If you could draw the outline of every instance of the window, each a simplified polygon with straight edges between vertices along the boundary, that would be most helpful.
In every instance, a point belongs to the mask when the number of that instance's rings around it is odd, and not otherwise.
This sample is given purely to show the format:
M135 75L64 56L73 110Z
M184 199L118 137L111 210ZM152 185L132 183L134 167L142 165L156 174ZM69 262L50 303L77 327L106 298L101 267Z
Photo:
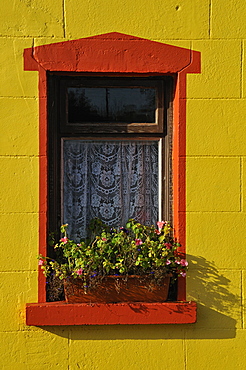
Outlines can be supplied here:
M98 217L111 227L123 226L129 218L133 218L145 224L153 224L162 219L171 219L171 200L170 145L172 126L173 77L169 76L157 78L117 77L90 77L81 75L65 76L58 74L49 74L49 80L49 183L49 225L50 231L58 230L61 223L69 223L69 235L77 241L86 237L86 232L90 219Z
M158 212L165 218L172 218L177 238L181 241L183 254L185 251L186 193L185 175L186 167L186 74L191 73L200 73L200 53L196 51L115 32L91 37L29 48L24 50L24 70L29 71L38 71L39 77L39 253L46 255L47 231L56 229L60 226L66 207L62 207L63 197L64 165L62 171L61 151L66 145L71 146L80 141L83 147L86 141L98 144L102 142L130 143L152 141L154 146L158 142L158 169L162 165L161 176L158 172ZM39 268L38 283L38 303L28 303L26 308L27 325L64 325L141 324L192 323L196 321L196 302L186 302L185 279L179 280L177 302L127 304L95 305L65 304L61 302L46 302L46 280ZM133 116L133 111L128 101L128 109L122 112L122 105L116 111L112 109L114 99L121 94L124 87L125 96L131 96L134 103L134 122L128 119ZM154 101L145 110L138 102L140 96L145 96L144 101ZM82 117L78 101L85 101L82 105L88 114ZM102 95L96 102L90 97L96 92ZM172 115L172 93L173 95L173 118ZM88 105L88 99L94 102Z

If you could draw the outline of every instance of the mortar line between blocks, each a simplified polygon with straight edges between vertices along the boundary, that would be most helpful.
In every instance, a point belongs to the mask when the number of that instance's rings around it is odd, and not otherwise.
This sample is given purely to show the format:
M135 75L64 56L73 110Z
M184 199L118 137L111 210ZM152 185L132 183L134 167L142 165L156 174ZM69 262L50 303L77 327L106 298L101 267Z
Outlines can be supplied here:
M187 349L186 336L184 332L183 346L183 350L184 366L184 370L187 370Z
M67 354L68 360L68 370L70 370L70 352L71 338L71 331L69 328L68 333L68 350Z
M193 97L181 98L181 100L184 100L188 102L191 101L216 101L214 102L221 101L239 101L246 100L246 98L244 97L239 96L237 97L228 97L224 96L226 97Z
M10 35L8 34L1 34L0 36L0 40L3 39L27 39L31 40L32 38L39 39L43 39L44 37L47 39L54 40L58 40L58 42L64 36L52 35L46 35L46 36L34 34L26 35L20 35L14 34ZM176 38L156 37L146 36L146 39L159 42L165 42L167 41L171 43L172 41L174 42L178 41L185 42L189 42L191 39L191 37L183 38L180 37ZM237 37L214 37L211 39L208 37L193 37L192 40L195 41L237 41L240 39ZM69 36L68 39L73 39L80 38L80 36L81 35L77 36ZM89 35L86 35L82 37L81 38L85 38Z
M240 97L243 98L243 40L241 40L241 48L240 63Z
M241 326L243 330L244 328L244 294L243 279L243 271L241 271Z
M62 4L63 12L63 23L62 21L63 25L63 37L66 38L66 24L65 9L65 0L63 0Z
M240 197L240 211L243 212L243 160L241 156L240 158L240 187L239 191Z
M244 67L244 48L245 50L244 44L244 40L240 41L242 42L241 53L242 51L241 60L241 79L242 83L241 90L241 97L243 100L244 96L244 93L243 78L245 68Z
M212 0L210 0L209 3L209 11L208 28L209 26L208 33L209 39L211 39L211 23L212 7Z
M240 158L244 157L246 157L241 155L235 154L230 155L210 154L189 154L187 155L180 155L180 158L223 158L227 159L234 158L238 158L240 161Z

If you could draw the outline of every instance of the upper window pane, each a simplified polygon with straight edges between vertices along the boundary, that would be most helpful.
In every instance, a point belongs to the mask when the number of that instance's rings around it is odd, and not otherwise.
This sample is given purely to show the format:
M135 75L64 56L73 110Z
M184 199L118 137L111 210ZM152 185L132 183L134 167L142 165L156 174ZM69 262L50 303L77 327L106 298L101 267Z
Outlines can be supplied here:
M68 122L71 123L101 122L116 123L155 123L156 119L156 97L157 93L155 88L129 87L67 87L68 105Z

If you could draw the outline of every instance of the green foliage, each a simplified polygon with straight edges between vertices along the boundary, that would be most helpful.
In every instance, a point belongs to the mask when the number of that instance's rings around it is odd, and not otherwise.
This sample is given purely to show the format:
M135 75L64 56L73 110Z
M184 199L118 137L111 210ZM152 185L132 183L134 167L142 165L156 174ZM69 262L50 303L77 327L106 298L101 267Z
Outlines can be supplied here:
M90 239L77 243L67 237L67 224L61 226L62 237L58 243L54 245L57 257L55 260L39 255L39 263L46 276L52 274L62 279L70 277L83 279L85 287L93 286L105 276L110 275L123 275L127 277L129 275L138 275L151 277L157 281L167 275L178 276L185 276L188 262L180 256L177 250L180 245L172 236L172 228L168 222L158 222L158 230L153 226L146 226L139 223L132 219L128 221L125 228L116 229L110 228L97 218L92 220L89 227L90 233Z

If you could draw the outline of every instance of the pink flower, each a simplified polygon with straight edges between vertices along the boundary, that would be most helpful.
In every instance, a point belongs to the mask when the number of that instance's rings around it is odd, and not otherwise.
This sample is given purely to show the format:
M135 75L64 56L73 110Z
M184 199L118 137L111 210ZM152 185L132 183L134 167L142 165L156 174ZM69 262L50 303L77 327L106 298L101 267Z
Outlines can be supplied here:
M141 245L142 243L143 245L143 241L140 239L135 239L136 245L137 246Z
M102 241L106 241L108 240L104 237L102 237Z
M80 269L75 272L79 275L82 275L83 271L81 267Z
M161 233L160 231L156 229L154 232L158 235L162 234Z
M171 243L164 243L164 244L167 249L171 249L172 245Z
M166 261L166 265L170 265L171 263L171 261L167 259Z
M180 264L183 266L188 266L188 262L184 259L181 259Z
M186 272L182 271L181 270L180 274L182 277L186 277Z
M175 260L175 263L179 265L180 265L180 261L179 260Z
M167 223L164 221L159 221L158 220L157 225L159 229L159 231L162 230L163 226Z
M77 246L80 247L81 247L81 243L78 243Z
M65 244L68 242L68 238L66 237L62 238L59 240Z
M45 262L41 259L39 259L38 264L40 266L42 266L44 263Z

